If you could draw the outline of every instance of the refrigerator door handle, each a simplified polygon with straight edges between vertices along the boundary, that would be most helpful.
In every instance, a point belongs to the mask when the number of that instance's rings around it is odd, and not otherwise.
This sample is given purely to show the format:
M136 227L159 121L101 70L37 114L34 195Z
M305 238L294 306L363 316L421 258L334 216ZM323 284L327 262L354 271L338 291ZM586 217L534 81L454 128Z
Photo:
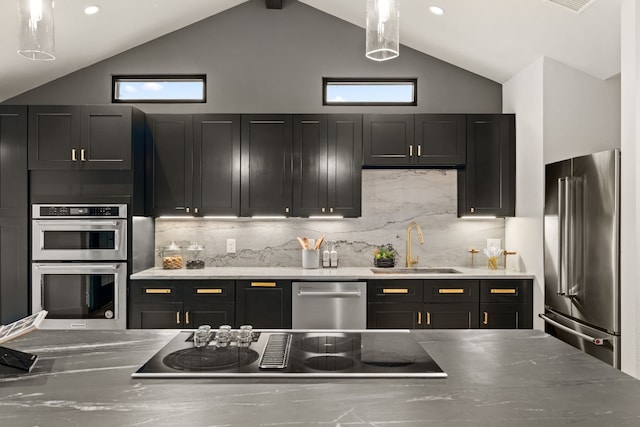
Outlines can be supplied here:
M545 322L549 323L555 327L563 330L564 331L588 341L596 345L603 345L605 341L612 339L608 337L601 337L597 338L592 336L581 333L559 323L546 316L543 314L539 314L539 317L543 319Z
M558 194L558 245L558 269L559 275L557 283L557 295L563 296L567 293L565 291L567 280L568 280L567 273L568 245L567 245L569 225L569 217L566 212L568 201L567 187L568 179L567 177L563 178L559 178L557 182L558 188L557 194Z

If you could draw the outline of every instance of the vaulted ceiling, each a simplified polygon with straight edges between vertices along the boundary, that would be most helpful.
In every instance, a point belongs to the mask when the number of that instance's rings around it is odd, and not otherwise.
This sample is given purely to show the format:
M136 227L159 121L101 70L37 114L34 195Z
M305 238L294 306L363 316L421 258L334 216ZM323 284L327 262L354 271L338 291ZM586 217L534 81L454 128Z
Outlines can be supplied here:
M520 70L543 55L602 79L606 79L620 73L620 6L623 0L594 0L579 14L550 0L400 0L400 40L402 44L501 83L505 82ZM17 55L17 0L0 1L0 102L35 87L245 2L262 0L159 0L59 1L55 2L56 48L56 61L31 61ZM298 0L312 7L364 28L366 0ZM102 11L89 17L83 13L84 6L99 4ZM446 11L444 16L432 15L427 8L436 4ZM282 13L286 13L287 3L296 0L284 0Z

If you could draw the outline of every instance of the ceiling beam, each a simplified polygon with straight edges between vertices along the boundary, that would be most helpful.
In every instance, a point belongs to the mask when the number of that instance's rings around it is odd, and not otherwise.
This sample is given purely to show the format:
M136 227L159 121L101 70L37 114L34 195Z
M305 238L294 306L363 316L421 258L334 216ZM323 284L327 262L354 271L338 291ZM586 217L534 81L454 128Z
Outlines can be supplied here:
M265 0L267 9L282 9L283 0Z

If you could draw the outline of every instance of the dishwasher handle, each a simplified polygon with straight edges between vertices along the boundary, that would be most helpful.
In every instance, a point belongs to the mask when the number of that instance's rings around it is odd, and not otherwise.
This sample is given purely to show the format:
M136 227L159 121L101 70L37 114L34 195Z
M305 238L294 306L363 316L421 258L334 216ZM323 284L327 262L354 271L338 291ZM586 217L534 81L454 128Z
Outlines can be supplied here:
M361 297L362 293L359 291L313 291L300 289L298 292L298 296L323 297Z

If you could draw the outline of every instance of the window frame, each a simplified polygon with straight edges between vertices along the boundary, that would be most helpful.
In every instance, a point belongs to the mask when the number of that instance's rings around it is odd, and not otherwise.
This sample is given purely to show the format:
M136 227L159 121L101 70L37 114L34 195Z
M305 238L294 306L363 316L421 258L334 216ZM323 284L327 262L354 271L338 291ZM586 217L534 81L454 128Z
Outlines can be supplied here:
M417 78L353 78L355 77L345 78L323 77L322 80L322 96L323 106L417 106ZM374 102L332 102L327 99L327 86L332 83L360 84L393 83L407 83L413 85L413 100L406 102L390 102L386 101Z
M128 104L135 103L207 103L207 87L206 74L144 74L137 75L112 75L111 90L111 103L126 103ZM202 99L120 99L116 98L116 86L126 81L138 81L159 82L174 81L178 82L185 81L201 81L203 86Z

